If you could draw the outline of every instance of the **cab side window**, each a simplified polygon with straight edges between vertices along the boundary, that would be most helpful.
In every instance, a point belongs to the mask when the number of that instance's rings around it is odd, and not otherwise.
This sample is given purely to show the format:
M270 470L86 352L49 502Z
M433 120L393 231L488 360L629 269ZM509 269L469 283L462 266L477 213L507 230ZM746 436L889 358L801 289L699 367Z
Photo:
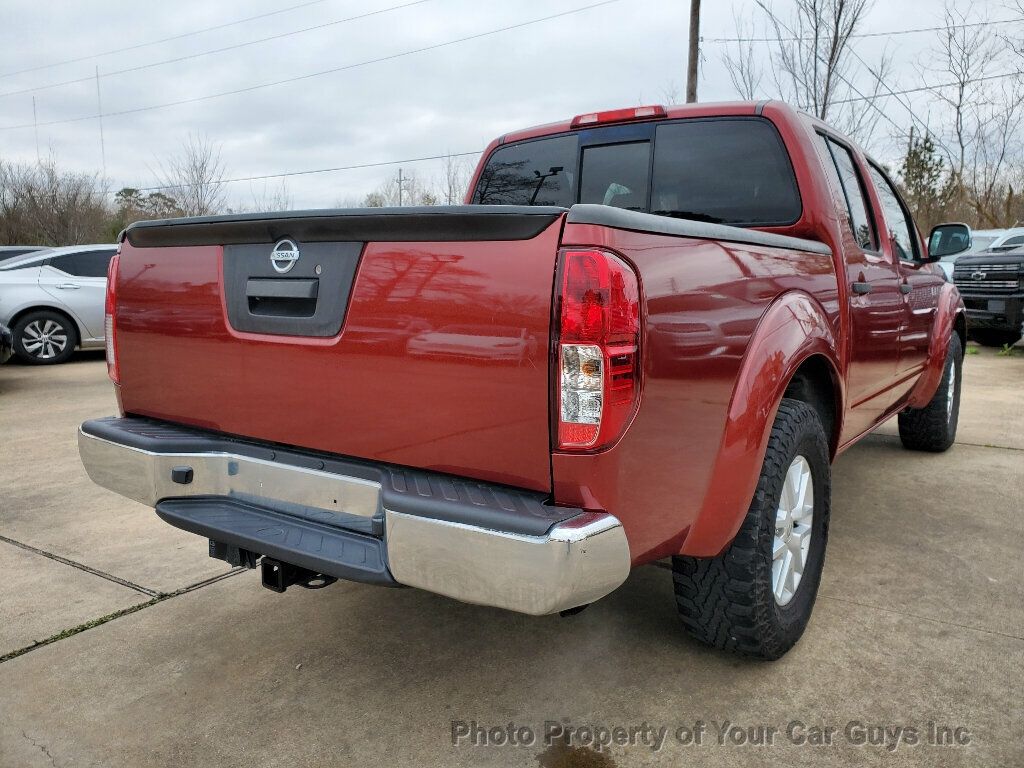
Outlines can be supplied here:
M848 149L823 135L817 134L819 154L831 183L839 190L846 201L849 225L858 244L865 250L877 250L877 243L862 179Z
M917 257L917 244L912 221L902 204L896 191L885 176L876 167L872 165L868 167L880 201L889 237L893 245L894 252L901 261L914 261Z

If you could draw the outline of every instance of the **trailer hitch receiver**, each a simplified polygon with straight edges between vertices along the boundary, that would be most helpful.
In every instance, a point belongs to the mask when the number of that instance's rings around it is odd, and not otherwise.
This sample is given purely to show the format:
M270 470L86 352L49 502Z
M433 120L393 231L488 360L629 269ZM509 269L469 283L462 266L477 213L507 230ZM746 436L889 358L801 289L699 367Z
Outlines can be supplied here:
M296 585L309 589L317 589L322 588L338 580L334 577L328 576L264 556L261 561L262 585L275 592L282 593L290 586Z

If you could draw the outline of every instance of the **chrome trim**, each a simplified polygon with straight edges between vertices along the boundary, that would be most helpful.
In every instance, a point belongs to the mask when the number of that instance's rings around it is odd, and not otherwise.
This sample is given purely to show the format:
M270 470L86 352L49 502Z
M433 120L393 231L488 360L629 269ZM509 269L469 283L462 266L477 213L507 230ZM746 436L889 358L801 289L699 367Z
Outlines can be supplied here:
M629 545L620 521L611 514L587 512L553 526L544 536L532 536L408 514L399 510L383 509L389 569L398 582L470 603L492 606L533 615L548 614L590 603L610 593L624 582L630 571ZM79 429L78 442L83 465L94 483L151 507L162 499L202 495L223 496L288 503L370 517L382 509L380 483L228 453L153 453L92 436ZM193 468L193 481L185 486L171 481L171 468L183 465Z
M580 526L575 519L555 525L545 536L536 537L514 534L385 510L385 525L390 569L398 582L470 603L488 605L533 615L544 615L590 603L610 593L624 582L630 571L629 545L620 522L611 514L596 514Z
M115 443L90 435L79 429L78 441L82 462L91 479L97 484L148 506L155 506L161 499L205 495L224 496L250 500L266 499L363 517L372 517L380 511L380 483L228 453L154 453ZM171 469L177 466L190 466L194 471L193 481L185 486L171 481Z

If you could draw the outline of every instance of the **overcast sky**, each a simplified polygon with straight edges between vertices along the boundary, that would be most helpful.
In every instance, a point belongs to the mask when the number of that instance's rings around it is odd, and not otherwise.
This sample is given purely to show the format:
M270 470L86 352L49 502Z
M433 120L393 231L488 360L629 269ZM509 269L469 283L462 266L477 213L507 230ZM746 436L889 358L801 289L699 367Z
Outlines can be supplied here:
M234 4L195 0L155 3L121 0L101 2L0 0L0 158L29 162L37 157L32 98L36 100L39 151L78 171L100 171L102 164L95 73L99 66L107 176L112 188L152 186L158 156L174 151L192 131L221 143L229 178L379 162L482 149L491 138L506 131L598 109L662 102L673 85L683 94L689 3L684 0L623 0L426 51L401 54L591 5L597 0L553 0L498 3L469 0L253 0ZM724 45L711 39L736 35L734 13L753 19L754 3L704 0L702 31L705 38L699 95L702 102L736 97L721 59ZM286 186L295 207L327 207L365 195L397 171L397 166L290 177ZM855 50L871 63L886 49L894 58L893 89L922 85L917 66L927 59L931 33L859 39ZM942 24L941 0L876 0L864 31L885 32ZM244 206L280 184L272 181L230 184L230 200ZM997 19L1011 16L1002 0L970 2L971 13ZM401 166L425 179L441 175L438 162L418 162ZM896 129L880 118L876 154L894 152L886 137ZM119 115L112 114L241 89L241 93ZM899 125L908 125L907 109L891 101L885 110ZM219 52L210 52L317 25L325 27ZM350 68L271 87L253 87L344 66ZM914 102L923 115L938 107L923 94ZM115 71L182 57L192 58L119 74ZM790 0L773 0L776 11L788 15ZM375 11L379 14L340 23L333 22ZM85 78L82 82L43 88L51 84ZM390 60L351 66L393 55Z

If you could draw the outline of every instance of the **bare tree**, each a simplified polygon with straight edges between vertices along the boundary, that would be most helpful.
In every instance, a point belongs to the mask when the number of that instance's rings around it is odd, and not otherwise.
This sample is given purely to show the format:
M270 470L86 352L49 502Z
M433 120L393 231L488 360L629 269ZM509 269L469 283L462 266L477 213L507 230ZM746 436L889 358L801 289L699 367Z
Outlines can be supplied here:
M166 157L159 162L156 174L158 182L186 216L197 216L214 214L223 210L226 198L224 183L226 169L221 157L221 147L201 134L190 134L178 153Z
M396 174L392 176L374 191L370 193L363 199L361 207L388 207L401 205L436 205L440 203L438 195L425 184L414 172L400 175Z
M662 102L669 105L681 103L682 99L682 93L679 85L675 80L671 80L662 87Z
M284 211L293 209L293 201L285 179L279 179L278 183L269 185L265 179L260 186L250 185L250 192L251 202L246 208L254 212Z
M757 35L754 20L744 22L736 13L736 49L727 49L723 58L734 87L743 98L773 96L792 103L822 119L829 121L865 143L870 141L882 115L871 107L887 95L886 80L890 74L891 60L885 53L877 64L870 66L854 51L851 40L863 26L873 0L794 0L794 9L790 18L784 19L773 10L768 0L756 0L764 20L764 31ZM770 52L765 56L773 85L767 87L754 43L768 44ZM869 86L857 87L853 59L860 61L872 76Z
M0 161L0 241L11 243L63 245L102 241L109 238L109 220L112 212L105 188L99 174L78 173L61 170L52 156L33 164L16 164Z
M866 14L871 6L870 0L795 0L795 11L789 25L780 19L764 0L757 0L757 4L768 17L776 41L774 73L779 90L823 120L828 119L834 107L833 103L849 90L850 40L862 25Z
M440 200L446 205L457 205L462 203L468 187L472 170L464 157L457 157L449 154L444 158L443 177L441 181Z
M736 49L732 51L728 46L722 55L722 60L726 67L735 90L742 99L752 100L761 96L761 82L763 78L763 71L758 62L756 50L755 27L753 20L744 20L734 7L733 14L737 40L735 41Z
M1011 64L1016 53L1014 40L1001 35L990 25L972 23L978 19L949 2L945 10L945 26L928 55L924 76L941 81L943 85L932 90L935 99L949 109L950 117L944 135L950 168L951 214L983 226L1010 226L1020 214L1020 187L1024 141L1021 128L1024 115L1024 80L1019 76L1005 78L993 77Z

